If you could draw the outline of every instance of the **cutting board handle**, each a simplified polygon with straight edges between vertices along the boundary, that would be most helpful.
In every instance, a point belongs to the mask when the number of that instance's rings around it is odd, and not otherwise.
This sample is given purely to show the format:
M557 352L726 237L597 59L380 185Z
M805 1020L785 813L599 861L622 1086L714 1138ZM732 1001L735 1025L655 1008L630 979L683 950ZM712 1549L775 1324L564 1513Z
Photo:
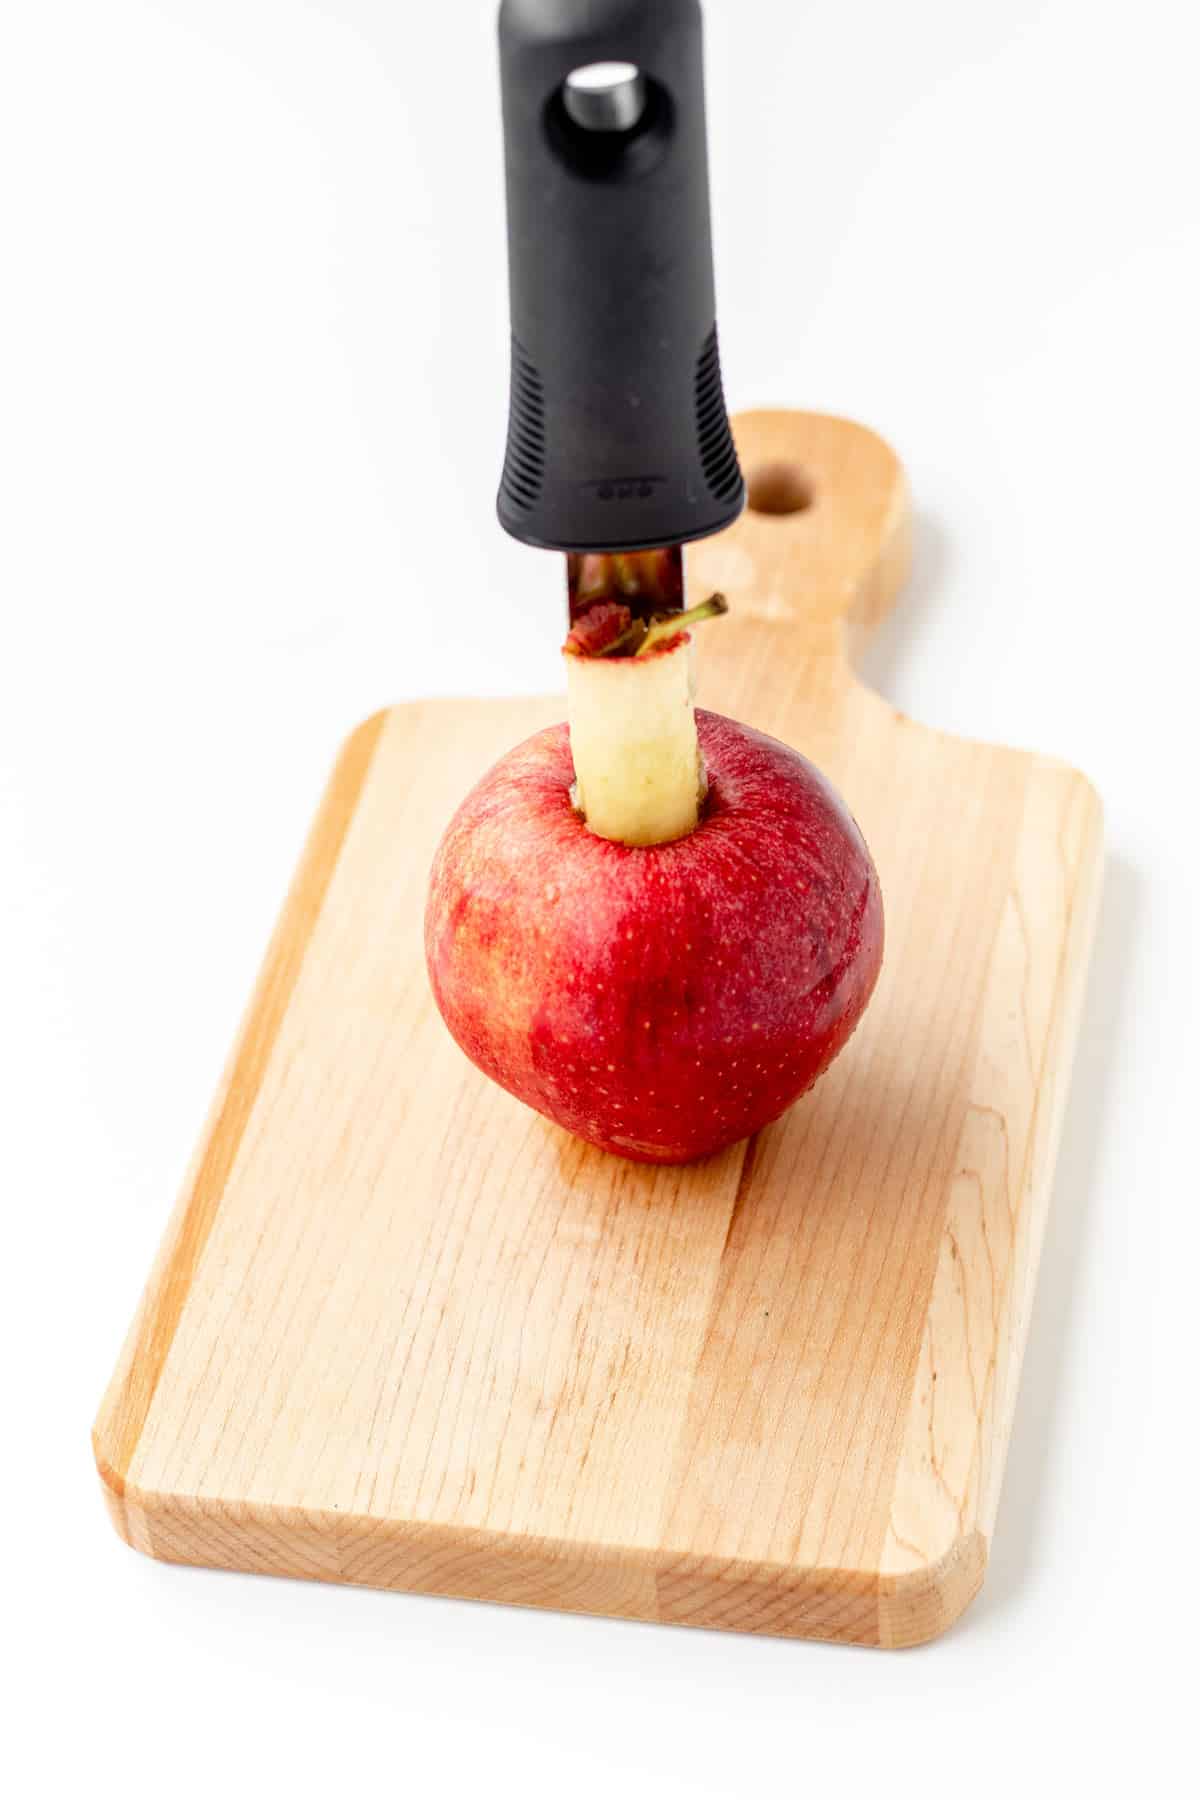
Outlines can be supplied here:
M715 588L727 594L735 621L722 648L744 657L748 635L771 641L772 654L785 653L779 637L786 634L788 657L827 657L849 677L856 649L886 613L908 574L911 558L911 518L907 483L897 455L874 432L844 419L787 410L759 410L738 415L733 426L750 499L742 518L720 535L694 544L688 552L689 590L693 601ZM714 631L706 641L707 654L719 635Z

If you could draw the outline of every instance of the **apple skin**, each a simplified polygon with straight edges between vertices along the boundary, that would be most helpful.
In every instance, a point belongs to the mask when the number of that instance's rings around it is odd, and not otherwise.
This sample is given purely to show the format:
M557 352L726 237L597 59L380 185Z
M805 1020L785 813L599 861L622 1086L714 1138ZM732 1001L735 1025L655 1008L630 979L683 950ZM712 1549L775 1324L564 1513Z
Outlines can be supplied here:
M792 748L722 716L697 710L696 721L710 788L696 830L672 842L634 849L592 834L569 800L573 768L566 724L540 732L503 757L462 803L444 835L433 865L425 925L427 965L435 1000L454 1039L479 1068L513 1095L584 1140L629 1159L658 1163L685 1162L719 1150L768 1125L808 1089L845 1045L871 996L883 955L883 911L878 877L858 826L826 779Z

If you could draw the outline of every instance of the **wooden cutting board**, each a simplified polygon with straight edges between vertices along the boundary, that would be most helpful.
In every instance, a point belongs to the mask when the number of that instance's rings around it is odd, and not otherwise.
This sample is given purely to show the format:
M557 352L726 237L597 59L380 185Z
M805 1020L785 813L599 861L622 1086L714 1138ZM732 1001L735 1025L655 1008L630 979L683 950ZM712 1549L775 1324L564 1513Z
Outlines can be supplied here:
M637 1167L581 1145L483 1080L447 1036L427 992L420 931L434 842L459 798L501 751L564 712L561 699L437 702L392 708L357 729L338 760L187 1181L95 1426L95 1454L114 1521L127 1543L167 1560L673 1622L894 1646L929 1640L959 1615L983 1580L1017 1391L1100 880L1100 807L1088 781L1059 761L955 739L915 724L853 678L849 652L889 605L908 568L909 520L904 476L892 452L866 429L832 418L773 411L743 417L736 432L755 500L770 507L689 552L691 596L721 587L734 612L700 644L701 701L782 737L820 763L846 795L876 856L886 901L888 945L877 995L849 1048L808 1098L757 1139L685 1170Z

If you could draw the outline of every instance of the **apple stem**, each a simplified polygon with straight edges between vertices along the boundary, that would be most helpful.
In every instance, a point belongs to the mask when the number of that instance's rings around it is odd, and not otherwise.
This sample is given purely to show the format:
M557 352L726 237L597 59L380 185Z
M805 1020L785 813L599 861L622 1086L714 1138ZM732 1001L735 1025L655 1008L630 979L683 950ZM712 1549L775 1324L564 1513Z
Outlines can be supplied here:
M715 592L709 598L682 612L655 615L649 622L644 636L633 652L635 657L642 657L662 643L694 625L727 613L729 609L727 600L723 594Z

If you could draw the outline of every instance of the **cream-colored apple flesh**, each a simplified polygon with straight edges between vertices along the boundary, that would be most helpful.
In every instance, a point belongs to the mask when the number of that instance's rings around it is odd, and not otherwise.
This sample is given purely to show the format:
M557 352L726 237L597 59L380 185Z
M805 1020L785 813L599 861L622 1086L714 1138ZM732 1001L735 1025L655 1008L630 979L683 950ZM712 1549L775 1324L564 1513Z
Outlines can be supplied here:
M631 846L648 846L678 839L695 830L705 787L694 713L694 652L691 637L683 633L669 644L645 656L612 657L565 654L570 742L576 780L572 798L592 833Z

